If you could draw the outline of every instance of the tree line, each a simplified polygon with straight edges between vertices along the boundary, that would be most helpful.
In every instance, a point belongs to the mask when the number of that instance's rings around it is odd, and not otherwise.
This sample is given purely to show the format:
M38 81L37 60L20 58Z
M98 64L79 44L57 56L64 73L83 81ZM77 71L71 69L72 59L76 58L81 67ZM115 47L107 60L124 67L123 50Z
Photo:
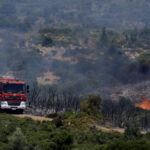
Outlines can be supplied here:
M28 99L27 103L29 111L33 113L36 113L36 111L39 111L41 115L45 115L51 113L63 113L71 109L74 113L76 113L80 111L80 104L88 97L85 95L78 94L72 89L59 90L56 86L45 86L45 87L37 85L38 84L33 84L31 87L30 92L28 96ZM123 128L125 127L127 123L132 121L135 120L138 122L141 129L149 129L150 125L150 111L135 107L135 103L136 101L131 100L124 97L122 97L117 101L109 99L105 99L101 100L100 105L100 110L102 114L103 118L103 123L107 124L108 122L112 124L113 126L117 126ZM97 115L96 113L95 116Z

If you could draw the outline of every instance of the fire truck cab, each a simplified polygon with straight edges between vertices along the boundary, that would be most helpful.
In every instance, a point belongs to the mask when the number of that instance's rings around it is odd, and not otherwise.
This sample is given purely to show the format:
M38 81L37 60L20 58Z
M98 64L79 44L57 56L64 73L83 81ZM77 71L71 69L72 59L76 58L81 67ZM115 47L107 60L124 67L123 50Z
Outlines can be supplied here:
M26 84L23 80L17 79L9 79L11 78L7 79L5 78L3 79L4 78L0 79L0 109L15 110L19 110L20 112L24 112L23 111L26 107L27 91L28 93L29 87L30 86L26 86Z

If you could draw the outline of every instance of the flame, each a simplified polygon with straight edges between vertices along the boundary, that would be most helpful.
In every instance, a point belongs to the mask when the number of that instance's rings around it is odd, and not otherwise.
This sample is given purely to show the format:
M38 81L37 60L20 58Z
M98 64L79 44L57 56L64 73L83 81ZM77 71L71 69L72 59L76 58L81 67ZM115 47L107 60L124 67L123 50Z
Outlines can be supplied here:
M138 107L142 109L149 110L150 110L150 100L146 98L143 98L140 100L141 102L137 104L135 104L135 107Z

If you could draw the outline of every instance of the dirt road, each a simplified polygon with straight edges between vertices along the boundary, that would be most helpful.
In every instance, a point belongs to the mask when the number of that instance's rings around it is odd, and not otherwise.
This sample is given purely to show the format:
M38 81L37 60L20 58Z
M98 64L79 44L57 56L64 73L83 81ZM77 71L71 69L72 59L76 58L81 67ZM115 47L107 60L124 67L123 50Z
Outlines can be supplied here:
M39 116L35 116L27 114L14 114L13 116L21 118L30 118L34 120L45 121L52 121L52 119L50 118L43 117Z
M120 128L107 128L103 126L98 126L97 124L96 128L99 130L101 130L105 132L115 132L124 133L125 130Z
M21 118L30 118L34 120L43 121L52 121L53 119L40 116L35 116L28 114L13 114L13 116ZM104 132L115 132L124 133L125 129L121 128L116 128L118 127L114 128L108 128L104 126L98 125L95 127L99 130L102 130ZM141 131L142 134L146 134L148 132L146 131Z
M99 130L101 130L105 132L115 132L124 133L125 131L125 129L123 128L113 127L115 128L112 127L108 128L104 126L97 125L96 128ZM143 131L141 130L142 135L143 134L145 134L149 131Z

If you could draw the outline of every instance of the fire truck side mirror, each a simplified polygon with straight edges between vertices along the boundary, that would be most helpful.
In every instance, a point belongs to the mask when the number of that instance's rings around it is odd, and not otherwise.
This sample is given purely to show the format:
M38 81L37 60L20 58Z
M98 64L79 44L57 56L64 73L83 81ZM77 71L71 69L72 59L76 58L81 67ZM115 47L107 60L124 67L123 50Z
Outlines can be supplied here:
M2 86L4 85L0 84L0 95L2 92L3 87Z
M29 93L29 85L27 85L27 93Z

